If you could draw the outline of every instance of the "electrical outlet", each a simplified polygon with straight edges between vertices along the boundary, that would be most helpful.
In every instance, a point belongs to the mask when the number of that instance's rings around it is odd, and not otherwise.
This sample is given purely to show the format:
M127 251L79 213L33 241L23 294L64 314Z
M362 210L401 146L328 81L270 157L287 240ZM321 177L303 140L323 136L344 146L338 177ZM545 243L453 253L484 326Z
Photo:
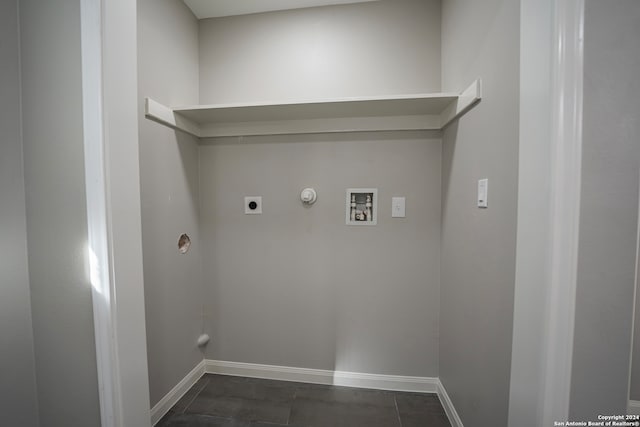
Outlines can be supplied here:
M247 196L244 198L245 214L262 214L262 196Z

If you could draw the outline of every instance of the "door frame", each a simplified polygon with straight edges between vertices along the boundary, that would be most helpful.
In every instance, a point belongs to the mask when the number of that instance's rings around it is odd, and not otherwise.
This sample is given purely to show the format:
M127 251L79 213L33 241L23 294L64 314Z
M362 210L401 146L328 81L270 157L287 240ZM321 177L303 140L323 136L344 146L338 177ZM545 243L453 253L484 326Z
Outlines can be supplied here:
M553 421L566 421L569 417L577 277L582 153L583 53L584 0L521 0L521 15L520 152L515 296L509 416L509 426L526 426L553 425Z
M81 33L84 141L90 278L91 282L101 419L102 427L150 426L150 404L146 345L139 172L137 78L137 2L128 0L81 0Z

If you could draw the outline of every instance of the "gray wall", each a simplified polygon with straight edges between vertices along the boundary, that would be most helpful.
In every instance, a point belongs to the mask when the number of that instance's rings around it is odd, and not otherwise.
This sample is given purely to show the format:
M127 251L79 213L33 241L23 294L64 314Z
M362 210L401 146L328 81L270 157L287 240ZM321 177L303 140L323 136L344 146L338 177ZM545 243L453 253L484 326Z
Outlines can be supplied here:
M640 85L637 80L637 71L640 67L640 3L632 0L620 0L611 2L588 0L585 7L585 64L582 179L575 328L570 413L570 419L595 419L598 414L618 414L626 412L628 375L636 258L638 206L638 171L640 124Z
M3 424L28 427L38 425L34 354L27 257L26 218L20 116L20 73L17 0L0 1L0 89L0 207L0 301L0 365L2 369L0 384L0 411L3 415Z
M207 350L207 358L235 361L377 373L436 376L438 372L439 231L440 216L440 138L439 134L405 133L268 137L210 140L200 148L201 219L204 247L203 261L208 308L208 327L213 339ZM274 102L348 96L440 91L440 1L403 0L309 9L205 20L200 23L200 102L207 103L254 101ZM378 186L381 208L378 227L348 227L344 224L346 187ZM263 195L264 215L247 217L243 212L243 196ZM407 219L390 219L390 202L393 195L407 196ZM320 199L312 208L304 209L298 195L304 186L315 186Z
M167 105L198 104L198 22L183 2L174 0L139 0L138 5L138 70L140 169L143 251L148 361L151 405L154 405L204 358L195 344L203 326L201 317L203 298L201 267L201 244L198 220L199 191L197 142L195 138L177 132L144 118L144 97L150 97ZM177 242L181 233L187 233L192 241L191 249L185 256L178 252Z
M40 420L43 426L99 426L100 418L91 294L87 268L87 236L82 124L80 42L80 2L76 0L56 0L50 1L22 0L20 4L23 133L29 266Z
M234 102L278 102L339 97L381 95L440 91L440 0L384 0L384 1L203 20L200 25L200 103L207 104Z
M445 130L443 138L442 229L440 363L440 377L465 425L480 426L502 426L507 425L514 291L518 161L519 55L519 2L503 0L483 1L449 0L443 3L442 26L442 71L444 91L459 90L479 76L483 79L483 98L480 104L458 122ZM476 204L477 180L489 178L489 209L477 209Z
M204 264L210 312L209 329L213 339L206 354L209 359L385 374L438 376L438 335L441 144L439 134L411 132L237 138L206 141L200 148ZM378 226L345 226L345 190L349 187L375 187L379 189ZM263 215L244 215L243 196L260 194L263 198ZM407 218L391 218L391 196L406 196ZM319 199L312 207L304 207L299 199L300 191L307 186L315 187Z
M286 331L274 332L281 319L263 323L271 332L272 346L264 349L264 358L256 358L251 343L257 334L243 331L242 323L235 325L237 315L250 316L240 299L218 300L218 294L233 285L219 282L218 277L243 277L223 253L214 249L226 241L211 241L205 254L200 252L204 241L211 240L215 230L237 231L230 245L240 245L249 231L221 222L213 223L209 216L225 207L203 203L202 222L199 218L199 196L211 201L211 192L229 187L237 170L230 163L213 182L197 175L208 173L214 161L208 153L218 148L203 148L199 167L196 140L142 118L142 100L146 95L168 105L246 101L280 101L320 97L438 91L440 84L440 7L438 1L421 1L383 2L351 6L331 7L208 20L198 23L181 1L138 1L139 41L140 156L146 315L151 405L156 403L203 358L194 343L202 328L201 308L206 300L208 326L214 331L208 354L211 358L336 369L336 347L341 349L342 369L376 372L437 375L438 231L433 225L439 223L439 193L430 192L429 213L425 218L408 220L430 240L419 244L420 235L412 232L406 246L412 255L393 258L403 276L400 280L364 272L382 290L372 301L379 305L395 288L394 281L412 291L391 299L390 304L410 303L415 308L382 329L371 329L364 320L336 337L344 319L336 322L335 315L349 316L349 304L361 305L354 313L370 311L364 302L355 303L365 285L354 285L345 301L333 301L326 283L336 286L356 273L340 273L348 262L342 261L329 278L317 278L309 285L323 300L319 311L304 324L311 327L321 317L321 342L309 335L305 346L296 345L300 352L287 358L276 346L282 340L288 340ZM429 171L430 185L439 183L439 138L431 135L427 162L438 167ZM277 304L263 306L263 310L283 311L296 301L305 307L304 295L294 294ZM192 248L186 256L176 252L177 237L185 231L192 239ZM262 151L267 145L260 143L236 147L222 143L229 156L238 156L239 150ZM338 227L326 244L328 249L344 230L342 209L329 223ZM300 156L307 159L312 146L304 138L286 145L288 150L301 150ZM343 204L345 187L368 184L333 179L340 188L333 203ZM408 143L404 156L410 160L425 154L424 149ZM386 135L386 139L424 142L425 136ZM260 280L273 286L284 277L272 271ZM206 266L208 299L203 300L201 260ZM243 187L219 196L242 202ZM377 181L383 192L384 184L401 187L409 175L392 181ZM376 147L370 161L381 161L389 152ZM299 276L287 275L289 282L280 286L298 287L301 282ZM290 252L288 242L279 243L273 256ZM403 357L391 357L392 342L403 348ZM256 254L253 259L243 259L249 265L262 265L266 262ZM394 331L395 337L379 340L380 330ZM370 348L385 349L379 356L365 356ZM329 163L334 148L318 156ZM293 182L295 201L303 183ZM199 222L211 231L200 238ZM368 166L363 162L353 167L362 174ZM365 143L356 139L350 146L351 151ZM422 202L409 202L415 213ZM311 262L312 258L300 252L299 259ZM351 337L358 334L362 342L350 343ZM420 194L413 184L406 191L415 191L415 199ZM398 316L390 308L386 318ZM310 353L321 343L324 350ZM309 238L301 235L298 246ZM309 329L301 328L299 332L308 335ZM316 55L302 60L299 55ZM234 347L225 348L230 338ZM295 210L286 215L295 219ZM351 249L361 248L354 241ZM243 182L252 182L249 174ZM256 277L265 273L254 270ZM336 141L326 146L340 146Z

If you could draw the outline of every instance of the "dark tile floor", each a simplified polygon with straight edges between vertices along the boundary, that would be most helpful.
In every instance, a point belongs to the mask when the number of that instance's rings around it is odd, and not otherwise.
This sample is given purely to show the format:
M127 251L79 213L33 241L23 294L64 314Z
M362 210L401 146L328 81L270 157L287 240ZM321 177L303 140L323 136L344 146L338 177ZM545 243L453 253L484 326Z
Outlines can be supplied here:
M315 427L451 427L437 395L386 391L268 380L219 375L205 374L165 416L156 426L163 427L185 426L204 427L276 427L280 426Z

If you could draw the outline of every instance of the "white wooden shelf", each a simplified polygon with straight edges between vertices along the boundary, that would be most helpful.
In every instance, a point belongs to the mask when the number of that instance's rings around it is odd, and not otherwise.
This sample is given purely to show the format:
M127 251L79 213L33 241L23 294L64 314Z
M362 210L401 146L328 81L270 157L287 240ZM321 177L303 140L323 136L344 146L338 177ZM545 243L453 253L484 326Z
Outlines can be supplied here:
M235 136L294 134L340 132L410 130L440 130L464 114L481 100L481 82L479 78L460 94L452 93L444 93L335 99L330 100L273 104L234 104L204 105L170 108L146 97L145 112L146 117L169 127L180 130L200 138Z

